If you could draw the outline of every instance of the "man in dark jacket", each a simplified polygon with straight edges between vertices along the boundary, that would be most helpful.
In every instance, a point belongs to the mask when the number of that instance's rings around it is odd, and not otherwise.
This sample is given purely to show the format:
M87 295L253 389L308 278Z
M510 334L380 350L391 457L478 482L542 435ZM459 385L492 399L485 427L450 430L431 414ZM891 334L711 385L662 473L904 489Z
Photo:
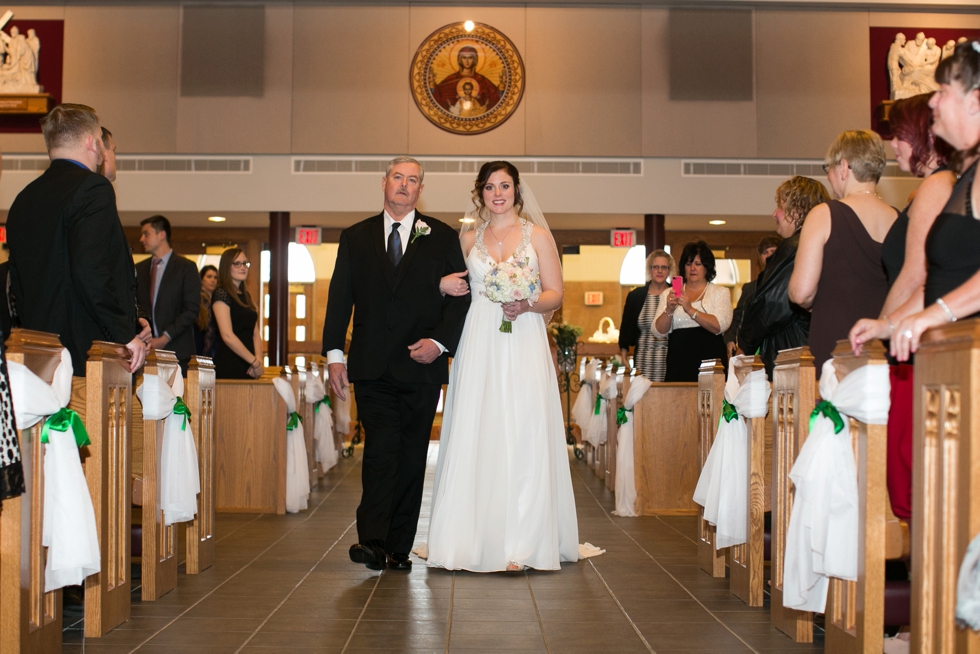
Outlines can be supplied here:
M146 352L144 342L137 337L139 330L136 312L136 281L131 252L117 214L114 190L108 180L95 172L104 158L100 121L93 109L82 105L62 104L40 121L51 164L47 170L18 194L9 211L7 221L11 285L22 327L57 334L70 353L75 376L84 376L87 353L93 341L102 340L123 344L130 351L130 373L142 366Z

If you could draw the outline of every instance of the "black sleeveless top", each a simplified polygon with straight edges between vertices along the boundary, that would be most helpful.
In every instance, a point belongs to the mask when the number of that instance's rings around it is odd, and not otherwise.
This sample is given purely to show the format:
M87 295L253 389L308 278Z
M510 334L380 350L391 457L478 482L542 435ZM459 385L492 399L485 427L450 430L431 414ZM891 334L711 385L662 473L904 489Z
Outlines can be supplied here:
M936 219L927 237L926 248L928 270L925 288L925 305L930 306L939 298L962 285L980 270L980 221L974 217L970 197L978 165L975 161L968 170L962 174L953 189L952 195L941 213Z
M240 304L222 287L217 287L212 296L212 302L224 302L229 308L233 332L249 352L254 353L254 342L253 335L258 316L257 312ZM248 372L251 362L243 359L228 347L221 338L219 332L216 344L216 350L214 359L216 378L223 379L249 379ZM243 294L239 293L239 299L244 302Z
M882 243L881 250L882 261L888 280L889 287L895 282L904 264L908 228L909 224L909 212L913 202L909 202L907 206L899 214ZM948 166L944 165L936 168L930 175L949 170Z

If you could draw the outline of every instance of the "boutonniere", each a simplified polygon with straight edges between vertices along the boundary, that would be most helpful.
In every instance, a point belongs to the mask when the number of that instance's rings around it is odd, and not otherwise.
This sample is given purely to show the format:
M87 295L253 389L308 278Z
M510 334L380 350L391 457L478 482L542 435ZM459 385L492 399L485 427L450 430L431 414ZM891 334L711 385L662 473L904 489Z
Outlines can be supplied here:
M428 235L431 231L431 229L423 220L418 220L415 224L415 226L410 240L410 244L419 237Z

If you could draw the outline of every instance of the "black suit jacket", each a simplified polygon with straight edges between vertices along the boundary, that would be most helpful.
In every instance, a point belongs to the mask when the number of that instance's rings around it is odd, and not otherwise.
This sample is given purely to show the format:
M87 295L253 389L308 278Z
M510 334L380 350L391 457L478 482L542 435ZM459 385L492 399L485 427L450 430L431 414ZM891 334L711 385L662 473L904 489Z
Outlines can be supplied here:
M463 322L471 301L469 295L460 297L442 296L438 285L443 275L466 270L457 234L452 228L432 218L416 213L415 222L424 221L431 229L430 234L410 240L397 271L387 256L383 213L351 226L341 233L335 270L331 280L323 334L323 354L335 349L344 350L348 326L353 312L353 329L348 356L348 377L352 382L378 379L388 370L398 381L443 384L448 381L448 357L454 354L462 332ZM417 363L409 356L408 346L423 338L435 339L449 350L429 365Z
M131 251L118 217L113 186L103 177L67 160L54 160L44 173L20 192L8 211L7 226L12 289L21 325L25 328L58 334L62 343L70 352L75 375L84 376L87 351L95 339L127 344L138 332L136 317L136 281Z
M174 352L183 367L195 353L196 349L192 326L196 321L200 307L201 281L197 268L194 263L172 251L163 275L152 314L155 319L156 330L161 337L165 331L171 336L171 342L164 348ZM151 305L150 290L150 277L151 257L136 265L139 305L149 310Z

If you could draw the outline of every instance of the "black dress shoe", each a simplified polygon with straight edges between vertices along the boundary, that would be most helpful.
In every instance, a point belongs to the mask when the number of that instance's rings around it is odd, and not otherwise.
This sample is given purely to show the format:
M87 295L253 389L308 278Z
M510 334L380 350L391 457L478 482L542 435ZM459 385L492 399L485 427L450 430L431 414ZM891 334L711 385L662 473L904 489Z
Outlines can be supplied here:
M393 553L388 556L387 565L388 569L410 571L412 567L412 562L408 554L397 553Z
M383 570L386 566L386 556L382 547L375 545L358 543L351 546L349 550L349 555L352 562L364 564L368 569L375 570Z

